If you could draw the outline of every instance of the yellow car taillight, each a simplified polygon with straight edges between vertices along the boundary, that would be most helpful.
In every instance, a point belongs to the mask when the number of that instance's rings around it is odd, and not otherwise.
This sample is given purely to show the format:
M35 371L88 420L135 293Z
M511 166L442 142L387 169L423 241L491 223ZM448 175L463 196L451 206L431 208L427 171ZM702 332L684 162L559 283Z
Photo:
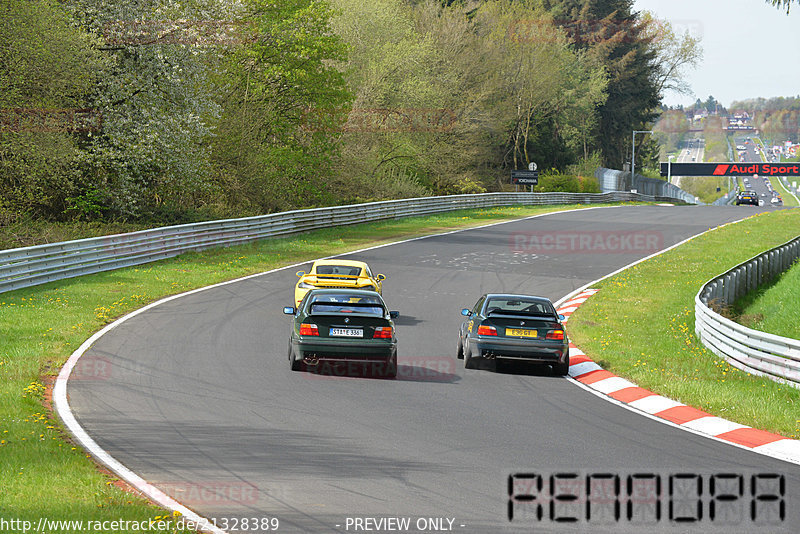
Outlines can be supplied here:
M564 331L562 330L552 330L546 334L546 339L551 340L564 340Z
M495 326L481 325L478 329L478 335L497 336L497 332Z

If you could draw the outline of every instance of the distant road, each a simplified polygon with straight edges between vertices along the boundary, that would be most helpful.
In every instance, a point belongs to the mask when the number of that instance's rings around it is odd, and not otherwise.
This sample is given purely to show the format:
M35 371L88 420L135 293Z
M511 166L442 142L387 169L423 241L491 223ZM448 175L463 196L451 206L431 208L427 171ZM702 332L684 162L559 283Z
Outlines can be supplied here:
M756 137L750 137L744 136L734 138L735 146L745 146L745 151L737 151L739 154L744 156L744 161L748 163L760 163L763 161L755 141ZM765 183L764 177L753 178L748 179L745 183L745 189L755 191L759 199L763 201L764 207L777 207L771 203L772 193ZM772 180L779 180L775 176ZM744 181L741 177L739 180Z
M680 163L702 162L704 155L704 138L692 138L681 141L679 154L675 162ZM671 182L679 188L682 176L673 176L671 178Z

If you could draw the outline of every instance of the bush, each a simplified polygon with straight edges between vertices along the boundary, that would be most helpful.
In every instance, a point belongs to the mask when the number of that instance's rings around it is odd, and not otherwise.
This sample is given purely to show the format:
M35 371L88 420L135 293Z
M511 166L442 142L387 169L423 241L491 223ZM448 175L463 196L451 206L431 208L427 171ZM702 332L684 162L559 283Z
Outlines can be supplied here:
M552 170L545 174L540 174L538 185L534 187L534 191L539 192L561 192L584 193L600 193L600 188L598 180L593 176L589 177L585 176L568 174L562 174L556 170Z

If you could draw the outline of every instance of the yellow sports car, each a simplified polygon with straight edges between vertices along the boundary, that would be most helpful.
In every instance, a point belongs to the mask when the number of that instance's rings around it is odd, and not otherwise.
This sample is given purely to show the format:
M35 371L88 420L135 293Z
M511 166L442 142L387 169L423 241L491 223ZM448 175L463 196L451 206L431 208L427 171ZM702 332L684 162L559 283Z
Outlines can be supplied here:
M338 260L318 260L313 263L310 272L300 271L296 273L299 278L294 291L295 306L299 306L303 298L312 288L340 288L370 290L377 291L380 295L382 288L382 281L386 278L384 274L373 275L368 265L362 261Z

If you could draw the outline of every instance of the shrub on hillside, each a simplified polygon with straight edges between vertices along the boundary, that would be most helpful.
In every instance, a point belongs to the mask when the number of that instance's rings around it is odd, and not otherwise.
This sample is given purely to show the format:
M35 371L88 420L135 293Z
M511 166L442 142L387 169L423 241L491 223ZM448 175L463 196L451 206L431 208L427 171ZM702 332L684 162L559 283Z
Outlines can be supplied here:
M593 176L586 176L567 174L562 174L556 170L544 174L540 174L538 185L534 187L534 191L539 192L556 192L589 193L600 193L600 187L597 179Z

